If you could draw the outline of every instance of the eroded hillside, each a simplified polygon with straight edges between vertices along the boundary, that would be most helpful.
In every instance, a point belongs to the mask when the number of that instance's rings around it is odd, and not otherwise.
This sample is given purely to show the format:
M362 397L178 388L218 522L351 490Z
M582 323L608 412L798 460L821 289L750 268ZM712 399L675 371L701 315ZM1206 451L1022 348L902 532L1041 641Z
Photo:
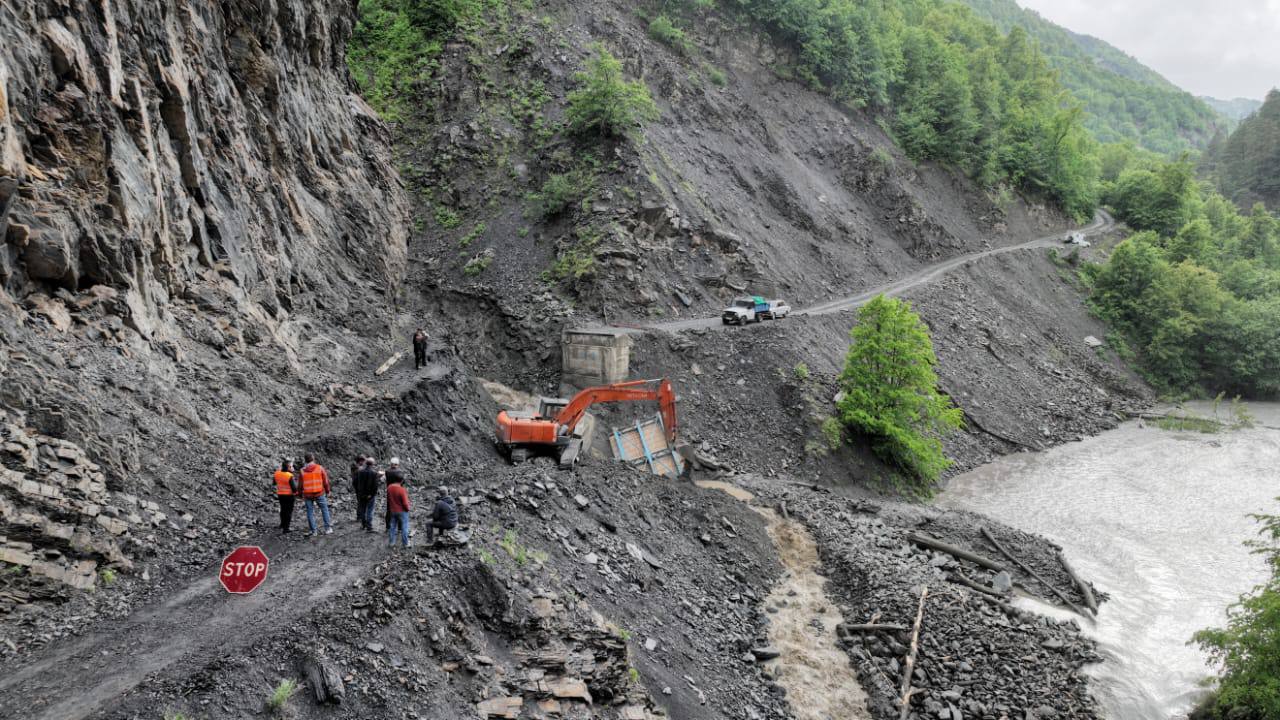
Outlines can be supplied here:
M297 717L471 716L801 718L805 698L789 696L771 640L769 616L793 610L771 594L783 571L761 515L732 497L595 459L562 473L545 460L511 470L491 448L493 402L478 389L481 377L537 393L556 389L563 327L602 322L632 325L705 315L744 290L783 294L798 307L851 295L949 259L1058 234L1071 223L1036 200L981 188L959 171L907 160L870 111L852 109L788 75L792 51L741 17L711 12L679 42L653 37L648 15L623 2L491 3L435 46L412 102L394 107L392 131L355 92L347 63L357 6L320 0L19 3L0 7L0 57L0 438L0 558L16 569L0 577L0 712L40 717L240 717L265 711L264 699L282 678L302 679L306 692L289 701ZM679 382L685 435L722 460L722 481L748 471L768 517L817 529L807 571L841 570L830 592L853 624L882 615L896 628L918 581L941 582L961 565L907 540L932 514L830 496L814 482L864 486L884 469L858 444L832 454L819 444L852 314L847 311L734 333L651 331L636 352L634 370ZM1083 335L1106 330L1084 313L1068 266L1035 247L987 259L909 290L937 337L945 387L968 413L972 431L951 446L962 465L1102 429L1142 392L1111 355L1083 346ZM355 528L346 462L359 451L406 461L419 524L439 485L451 486L473 535L469 547L398 552ZM973 667L952 669L930 635L916 703L932 715L955 703L976 715L1058 706L1064 716L1095 717L1077 671L1094 654L1069 623L1046 623L1036 632L1065 652L1009 701L1000 681L977 685L960 703L950 683L972 681ZM572 137L559 123L598 42L655 96L659 117L628 136ZM334 476L335 535L308 539L276 532L268 468L303 451L318 452ZM805 620L860 671L877 717L896 715L892 684L874 679L897 665L905 632L874 639ZM954 638L978 616L999 635L982 663L1014 665L1038 644L1015 636L1026 615L955 586ZM212 580L221 554L239 544L259 544L272 559L271 579L254 596L229 597ZM432 336L424 369L396 356L417 326ZM347 694L338 708L315 702L316 671ZM975 518L942 527L954 542L980 543ZM871 528L866 547L828 541L851 528ZM1049 544L1021 537L1049 565ZM762 431L743 443L743 418Z

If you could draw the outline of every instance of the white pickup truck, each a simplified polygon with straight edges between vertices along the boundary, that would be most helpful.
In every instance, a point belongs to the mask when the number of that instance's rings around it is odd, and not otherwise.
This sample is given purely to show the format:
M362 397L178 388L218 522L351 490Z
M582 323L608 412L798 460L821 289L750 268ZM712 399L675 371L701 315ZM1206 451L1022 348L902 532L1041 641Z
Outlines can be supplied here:
M788 316L791 310L790 306L780 299L769 300L769 310L759 313L763 317L770 319L780 319Z
M743 325L767 319L776 319L786 317L790 311L790 306L781 300L767 300L758 296L753 297L741 297L734 300L733 304L722 311L722 323L726 325L733 324Z

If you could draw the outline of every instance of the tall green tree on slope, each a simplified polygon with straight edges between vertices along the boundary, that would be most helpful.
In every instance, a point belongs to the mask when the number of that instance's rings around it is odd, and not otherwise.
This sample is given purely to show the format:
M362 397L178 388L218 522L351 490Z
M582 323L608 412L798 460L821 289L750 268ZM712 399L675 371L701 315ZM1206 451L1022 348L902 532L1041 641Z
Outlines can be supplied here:
M628 81L623 76L622 63L601 44L595 44L595 57L587 61L587 70L575 75L580 87L569 94L566 120L573 131L580 134L597 134L602 137L621 137L646 122L657 118L659 112L643 81Z
M908 303L880 295L860 309L857 323L850 333L852 342L840 380L844 396L838 404L840 420L851 430L869 437L877 455L907 473L907 490L927 495L940 475L952 462L944 455L941 438L963 426L963 415L937 387L937 376L934 370L937 360L927 328Z

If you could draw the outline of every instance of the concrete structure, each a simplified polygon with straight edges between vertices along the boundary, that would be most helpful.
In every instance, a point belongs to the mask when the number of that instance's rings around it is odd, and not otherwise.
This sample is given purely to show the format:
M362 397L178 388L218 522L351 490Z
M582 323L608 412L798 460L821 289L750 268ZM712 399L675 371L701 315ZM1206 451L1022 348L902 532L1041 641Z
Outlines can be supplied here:
M565 329L562 334L562 367L561 390L565 397L570 397L572 393L588 387L625 381L629 376L629 362L632 340L627 330L614 328L598 328L594 329Z

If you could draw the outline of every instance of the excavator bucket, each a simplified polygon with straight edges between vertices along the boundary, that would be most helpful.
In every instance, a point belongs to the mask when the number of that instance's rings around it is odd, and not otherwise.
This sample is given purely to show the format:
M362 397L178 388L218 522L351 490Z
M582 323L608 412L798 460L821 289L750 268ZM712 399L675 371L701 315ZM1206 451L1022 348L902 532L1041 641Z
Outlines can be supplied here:
M660 413L648 419L639 421L635 425L613 429L610 445L615 458L623 462L646 468L653 474L676 478L683 471L683 460L670 444L668 440L668 432Z

